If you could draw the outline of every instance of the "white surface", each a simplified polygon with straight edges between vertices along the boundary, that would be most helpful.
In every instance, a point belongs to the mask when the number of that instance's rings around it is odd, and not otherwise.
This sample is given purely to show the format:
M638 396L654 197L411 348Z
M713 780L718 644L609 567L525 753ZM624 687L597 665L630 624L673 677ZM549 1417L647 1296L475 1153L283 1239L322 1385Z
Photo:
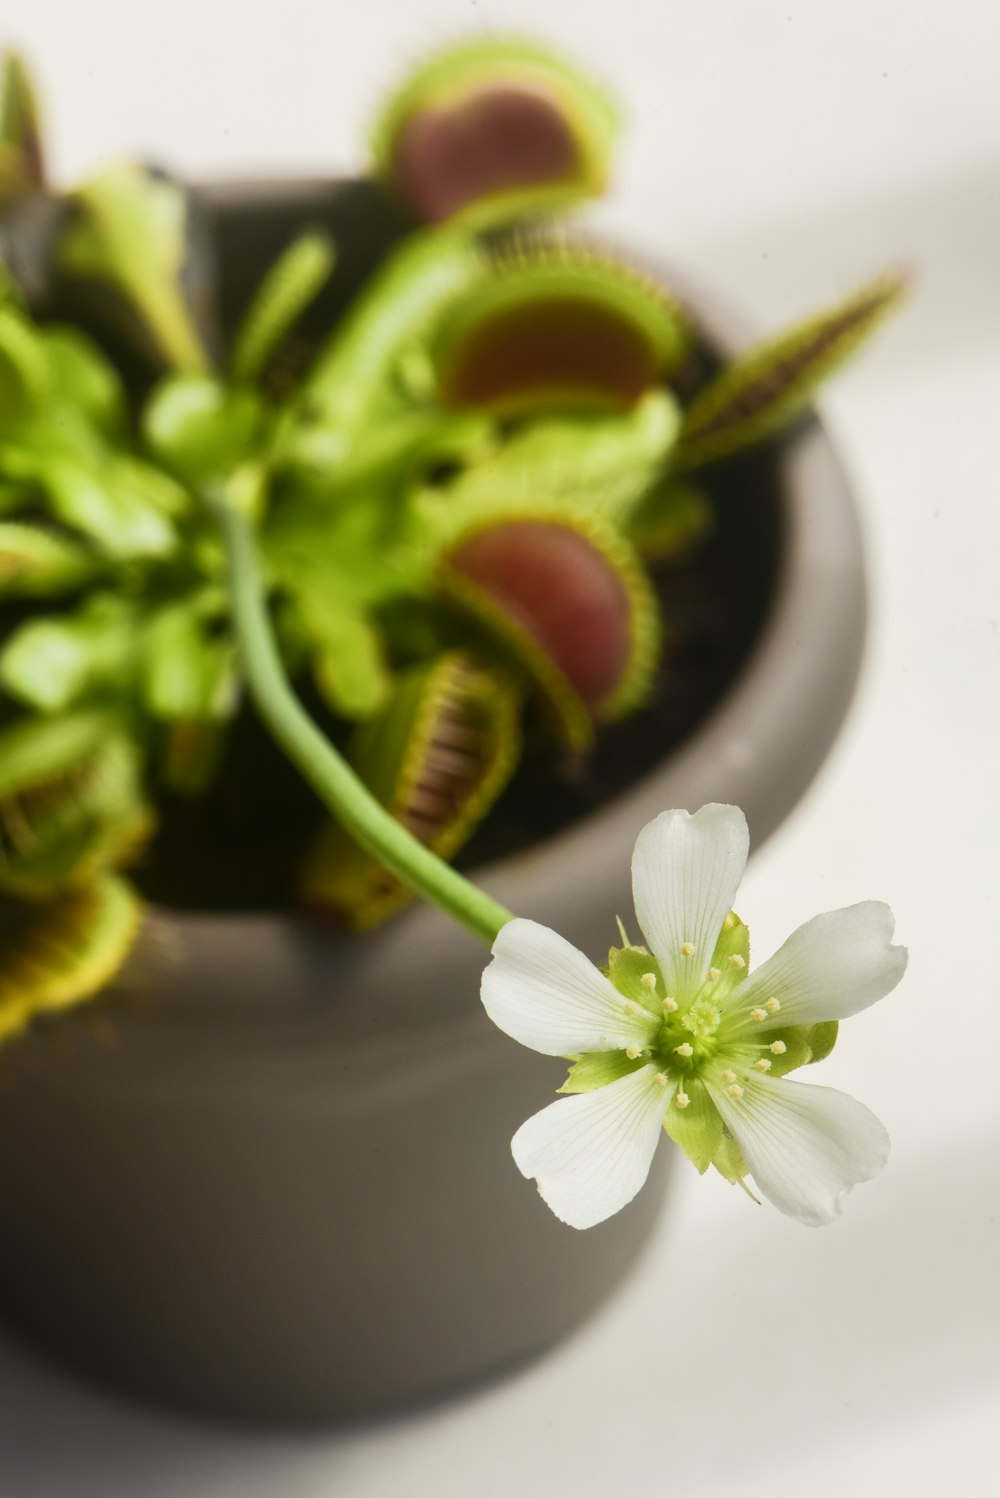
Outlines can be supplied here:
M241 1434L126 1408L0 1343L0 1492L11 1498L485 1498L569 1491L577 1498L669 1492L691 1498L782 1498L991 1492L996 1479L992 1435L1000 1390L998 1171L1000 1073L998 688L1000 684L998 424L1000 409L1000 13L992 0L699 1L583 1L283 0L279 7L210 0L7 0L2 30L33 55L51 101L58 170L68 179L125 147L140 148L189 173L250 172L261 167L333 169L355 162L366 110L394 69L428 44L474 26L545 24L547 35L601 68L630 109L617 195L601 217L619 233L670 257L763 328L831 297L888 260L903 258L919 270L919 297L824 404L864 498L877 603L866 677L848 729L807 799L753 864L739 905L762 955L812 913L869 896L891 901L912 957L904 986L878 1009L849 1022L822 1079L856 1092L887 1121L896 1147L884 1179L855 1193L841 1222L819 1233L799 1228L685 1167L653 1248L613 1304L556 1353L505 1383L411 1417L335 1435Z

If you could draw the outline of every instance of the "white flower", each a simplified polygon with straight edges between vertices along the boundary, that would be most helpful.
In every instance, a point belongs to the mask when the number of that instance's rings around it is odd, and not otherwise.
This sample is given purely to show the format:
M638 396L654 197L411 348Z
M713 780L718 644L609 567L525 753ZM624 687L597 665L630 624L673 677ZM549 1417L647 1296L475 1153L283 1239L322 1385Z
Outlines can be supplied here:
M559 1218L576 1228L589 1227L616 1213L634 1197L646 1179L662 1127L704 1172L711 1163L733 1182L750 1173L762 1194L783 1212L811 1226L837 1217L847 1191L881 1171L890 1146L883 1125L862 1104L834 1090L785 1080L786 1072L827 1055L835 1042L838 1022L876 1002L895 986L905 970L907 951L891 945L893 919L887 906L872 901L818 916L797 930L771 959L750 974L748 930L731 909L748 854L747 822L739 808L712 804L695 813L666 811L642 830L635 847L632 866L635 909L647 946L612 949L605 974L555 932L524 918L510 921L498 935L482 985L482 1003L497 1026L527 1047L574 1061L561 1099L527 1120L511 1141L514 1160Z

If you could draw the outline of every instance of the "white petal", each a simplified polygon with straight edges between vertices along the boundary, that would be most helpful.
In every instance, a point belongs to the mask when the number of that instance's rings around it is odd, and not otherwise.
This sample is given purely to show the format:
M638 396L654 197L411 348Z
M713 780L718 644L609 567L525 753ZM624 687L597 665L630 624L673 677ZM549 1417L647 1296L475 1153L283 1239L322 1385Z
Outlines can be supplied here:
M637 918L648 945L660 963L668 993L682 1002L692 998L706 976L722 923L732 907L748 855L749 837L744 813L736 807L710 803L693 815L677 810L664 812L642 830L636 842L632 863L633 893ZM694 946L694 955L683 956L682 948L687 942Z
M560 1099L526 1121L512 1139L512 1154L523 1175L536 1178L539 1192L558 1218L579 1230L595 1225L621 1210L645 1183L675 1083L656 1083L657 1067L647 1066L595 1091Z
M870 1006L891 991L901 979L907 963L907 949L891 945L894 923L890 907L878 902L866 902L815 917L793 933L775 955L751 973L747 982L738 989L739 1004L749 1010L773 997L779 999L780 1009L764 1022L764 1028L846 1018Z
M872 1179L885 1166L890 1143L883 1125L866 1107L847 1095L832 1089L750 1075L741 1078L744 1094L736 1103L726 1089L708 1081L709 1091L762 1193L781 1211L809 1226L825 1225L841 1213L844 1197L855 1184Z
M646 1045L658 1026L648 1011L628 1002L580 951L552 930L528 919L513 919L502 928L493 946L493 960L482 975L481 1002L495 1025L522 1044L545 1054L568 1056Z

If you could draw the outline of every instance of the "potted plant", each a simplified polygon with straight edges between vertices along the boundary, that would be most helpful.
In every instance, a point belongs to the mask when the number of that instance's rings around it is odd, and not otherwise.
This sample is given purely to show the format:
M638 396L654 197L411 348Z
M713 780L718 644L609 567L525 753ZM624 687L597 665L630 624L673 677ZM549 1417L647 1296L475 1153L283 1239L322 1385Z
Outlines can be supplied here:
M734 340L712 308L552 225L551 216L603 186L615 113L596 85L533 44L459 46L421 70L393 97L375 130L372 182L189 190L138 166L115 168L66 197L46 189L34 98L21 64L8 58L0 137L0 484L2 912L0 1178L10 1220L0 1242L6 1317L101 1375L200 1408L295 1417L354 1414L453 1384L546 1345L611 1288L647 1233L655 1191L586 1236L568 1233L515 1173L505 1143L557 1074L511 1048L474 1002L487 943L517 909L594 948L596 921L628 906L621 875L638 828L665 806L738 799L763 835L793 802L821 759L851 694L862 634L863 586L853 512L835 457L814 419L789 448L749 451L805 410L812 391L899 299L894 277L720 367ZM443 860L462 855L479 869L474 885ZM413 888L439 906L402 910Z

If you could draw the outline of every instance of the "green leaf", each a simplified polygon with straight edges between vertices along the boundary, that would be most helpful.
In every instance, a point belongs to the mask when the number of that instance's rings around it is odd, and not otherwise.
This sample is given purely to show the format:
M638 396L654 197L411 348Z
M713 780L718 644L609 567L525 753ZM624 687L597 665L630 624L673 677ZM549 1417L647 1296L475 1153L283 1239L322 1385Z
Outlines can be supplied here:
M39 1016L77 1006L99 993L118 974L137 938L142 907L127 881L107 874L44 903L0 902L0 1042L18 1034Z
M666 462L679 430L680 416L674 400L666 391L654 391L644 396L631 411L601 416L540 420L517 431L507 441L465 471L442 491L440 504L453 514L460 506L485 511L488 507L567 503L577 512L592 512L617 525L628 525L633 512Z
M259 376L277 347L330 277L335 263L335 250L329 236L316 232L309 232L298 237L286 248L268 272L243 319L233 350L231 369L233 380L250 383Z
M714 525L714 514L710 499L703 490L685 479L671 474L662 478L646 491L625 519L625 531L640 555L647 561L660 561L684 554L711 533Z
M607 176L610 151L617 132L617 112L605 91L569 63L533 43L514 39L488 38L457 44L424 64L397 89L381 112L372 135L375 170L420 220L437 220L456 217L479 224L496 223L530 212L550 212L601 192Z
M12 432L29 412L43 406L49 396L51 384L50 373L43 346L36 330L14 305L7 303L0 306L0 438Z
M683 1091L689 1100L687 1106L682 1108L677 1105L677 1094L672 1100L664 1116L664 1128L668 1135L685 1153L701 1174L705 1173L723 1148L723 1122L703 1083L695 1078L683 1083Z
M0 58L0 198L44 187L45 175L44 154L39 111L32 82L24 61L15 51L5 51Z
M333 590L315 585L298 587L290 602L321 695L334 712L348 720L359 721L372 717L384 706L391 690L392 680L379 631L368 614L341 597Z
M124 437L127 420L127 403L123 383L115 368L86 334L72 326L51 325L38 328L38 336L48 368L52 400L74 409L105 437L119 441Z
M68 538L43 530L38 526L9 521L0 523L0 597L48 597L76 589L100 573L100 564L89 550Z
M452 652L401 677L385 710L355 731L349 758L369 789L415 837L444 859L453 857L492 805L509 778L519 755L519 694L512 680L460 652ZM305 861L300 892L307 903L339 911L360 929L376 925L410 896L397 879L354 845L337 825L328 826Z
M70 456L45 450L44 430L34 433L35 446L8 446L0 449L0 477L38 490L56 520L94 541L107 556L119 559L168 556L177 549L178 539L163 502L176 503L177 492L167 478L128 456Z
M819 385L849 358L900 303L908 282L899 274L886 274L842 303L771 338L740 357L695 398L687 410L675 458L675 467L690 469L751 446L787 424L804 410Z
M219 634L211 630L200 601L196 599L162 609L144 633L139 670L139 685L143 703L152 716L161 720L193 723L222 721L233 714L237 698L236 648L228 633Z
M261 399L250 389L235 389L208 375L182 373L166 377L157 385L142 415L143 436L151 451L164 466L188 484L196 485L225 477L238 466L252 444L262 419Z
M205 368L206 355L182 294L180 277L186 258L188 203L183 189L137 165L126 163L111 168L70 196L74 211L58 250L59 269L70 277L99 282L111 287L129 303L159 362L187 371Z
M0 678L7 693L26 705L47 713L63 710L100 685L120 689L135 650L137 618L132 605L113 595L103 594L87 599L76 613L32 619L13 632L0 650Z

